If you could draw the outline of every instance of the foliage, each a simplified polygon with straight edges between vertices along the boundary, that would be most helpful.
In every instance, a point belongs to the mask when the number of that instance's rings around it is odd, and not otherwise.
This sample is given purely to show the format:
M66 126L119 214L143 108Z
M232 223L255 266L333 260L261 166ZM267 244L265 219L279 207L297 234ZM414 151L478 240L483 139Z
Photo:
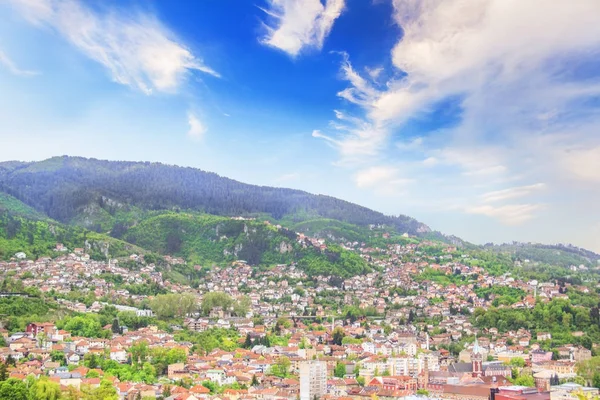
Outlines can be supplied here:
M523 328L535 331L552 332L551 346L556 346L568 343L587 344L600 341L600 319L597 308L590 309L573 305L568 299L555 299L546 303L537 302L533 309L516 309L504 307L484 309L477 308L471 318L476 327L496 327L502 332ZM575 337L570 334L574 331L583 331L587 334L582 337Z
M328 218L363 226L378 224L391 226L401 234L405 232L415 234L428 229L414 219L404 216L393 217L341 200L326 196L309 194L303 191L249 185L196 169L164 165L156 163L141 163L106 161L73 157L57 157L35 163L0 163L0 190L12 195L37 210L41 210L52 218L65 222L75 219L83 207L102 209L104 217L118 220L115 216L128 206L146 210L173 209L187 209L228 216L256 214L270 215L274 220L288 216L297 222L318 217Z
M61 399L62 395L60 386L58 383L50 381L47 377L41 377L33 383L29 389L31 399L40 400L57 400Z
M0 211L0 259L8 259L18 252L25 252L27 256L34 259L44 256L56 256L55 248L57 243L61 243L71 250L78 247L85 248L89 244L88 251L93 259L104 259L108 244L108 253L113 257L129 255L134 252L142 252L139 248L135 246L99 233L94 232L78 227L65 225L49 220L30 219L22 216Z
M232 351L239 346L237 344L240 337L238 332L234 329L212 328L202 332L186 331L180 331L175 334L175 340L190 342L194 344L192 350L204 354L208 353L216 349L221 349L227 351Z
M186 315L195 311L198 309L198 304L197 297L191 293L185 293L181 294L175 293L168 293L170 294L159 295L150 301L150 307L158 319L166 319L186 316Z
M576 365L577 374L583 377L588 381L592 381L596 377L598 380L598 376L597 374L600 369L600 356L596 356L588 360L578 362ZM598 385L594 384L594 386L599 387Z
M25 382L14 378L10 378L5 381L0 382L0 399L7 400L29 400L29 392Z
M306 249L298 262L298 266L304 270L310 276L316 276L320 275L327 276L332 276L347 277L364 274L371 271L366 261L356 253L345 250L337 246L331 245L322 252L310 247Z
M109 330L104 330L100 321L101 317L98 315L90 313L70 316L56 322L57 328L67 330L74 336L80 336L92 338L110 338L113 333Z
M526 293L522 289L516 288L509 286L498 286L494 285L486 288L477 288L474 290L478 297L483 298L489 301L493 296L493 306L506 305L511 305L519 301L525 297Z
M337 362L334 371L334 376L339 378L343 378L345 376L346 372L346 368L344 364L340 362Z
M450 274L446 274L445 272L432 269L433 268L425 268L422 273L414 277L415 281L419 282L430 281L439 284L443 286L447 286L451 284L460 285L464 285L468 283L469 279L464 275Z
M289 371L291 364L290 359L286 356L280 356L276 361L271 367L271 373L276 376L283 378L289 377Z
M338 326L333 330L332 337L332 343L336 345L342 345L344 337L345 337L345 333L343 328Z

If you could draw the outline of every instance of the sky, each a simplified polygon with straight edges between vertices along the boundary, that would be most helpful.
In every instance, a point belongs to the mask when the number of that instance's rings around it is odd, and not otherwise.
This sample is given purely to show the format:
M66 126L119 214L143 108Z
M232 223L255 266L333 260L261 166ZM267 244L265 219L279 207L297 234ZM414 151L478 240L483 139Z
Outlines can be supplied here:
M184 1L134 0L0 0L0 160L41 160L62 154L116 160L152 161L195 167L249 183L294 188L341 198L393 215L404 214L417 218L433 229L476 243L521 241L548 243L569 243L600 252L600 2L596 0L209 0Z

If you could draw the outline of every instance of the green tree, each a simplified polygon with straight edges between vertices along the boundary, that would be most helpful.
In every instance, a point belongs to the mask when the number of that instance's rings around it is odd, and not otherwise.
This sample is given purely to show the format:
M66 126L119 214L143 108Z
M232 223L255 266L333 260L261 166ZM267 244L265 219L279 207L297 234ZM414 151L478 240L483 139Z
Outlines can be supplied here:
M197 299L195 295L191 293L185 293L181 294L175 293L168 293L170 294L158 295L150 301L150 307L156 316L160 319L167 319L179 317L183 317L197 309Z
M344 364L340 362L337 362L334 371L334 376L339 378L343 378L345 376L346 372L346 368Z
M119 398L116 389L113 385L109 380L102 380L98 388L92 388L88 386L83 386L81 390L84 396L83 397L84 400L118 400Z
M523 358L519 357L515 357L510 360L509 365L512 366L522 368L525 366L525 361Z
M83 362L85 366L91 369L99 368L100 364L100 360L96 354L92 353L88 353L86 354L85 354Z
M243 296L242 296L234 303L233 308L233 314L239 317L245 317L248 312L249 312L251 305L251 301L249 297L245 295Z
M30 388L31 398L37 400L58 400L62 397L60 385L58 383L50 381L47 377L42 377L36 381Z
M201 306L201 310L204 315L208 315L214 308L220 307L224 310L229 310L234 302L232 298L227 294L223 292L209 292L204 295Z
M345 333L342 327L336 327L333 332L332 337L332 343L336 345L342 345L343 340L345 336Z
M149 354L148 341L142 340L129 347L128 351L131 356L132 364L136 364L141 365L145 362Z
M534 387L535 383L534 379L532 375L519 375L513 382L515 385L522 386Z
M6 381L8 378L8 374L7 367L6 363L0 363L0 382Z
M116 318L114 318L111 326L111 330L114 334L118 334L121 333L121 329L119 324L119 320Z
M86 375L86 378L98 378L100 377L100 373L98 371L94 370L89 370Z
M250 334L248 333L245 338L244 344L244 348L249 349L252 347L252 340Z
M290 367L291 367L291 363L290 359L286 356L280 356L272 367L272 371L273 375L275 375L279 377L284 378L288 376Z
M592 385L595 387L600 389L600 371L596 371L593 376L592 379Z
M24 381L14 378L10 378L0 383L0 399L5 400L29 400L29 394L28 389Z

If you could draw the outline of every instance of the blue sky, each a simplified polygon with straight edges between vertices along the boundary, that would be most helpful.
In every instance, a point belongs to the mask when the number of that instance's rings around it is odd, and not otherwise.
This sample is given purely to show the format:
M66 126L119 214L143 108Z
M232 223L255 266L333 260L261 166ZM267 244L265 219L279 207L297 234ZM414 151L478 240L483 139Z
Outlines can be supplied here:
M0 5L0 159L38 160L64 154L119 160L147 160L196 167L250 183L289 187L336 196L391 214L408 214L445 233L455 234L476 243L513 241L571 243L600 251L600 27L598 0L528 0L237 0L159 1L7 0Z

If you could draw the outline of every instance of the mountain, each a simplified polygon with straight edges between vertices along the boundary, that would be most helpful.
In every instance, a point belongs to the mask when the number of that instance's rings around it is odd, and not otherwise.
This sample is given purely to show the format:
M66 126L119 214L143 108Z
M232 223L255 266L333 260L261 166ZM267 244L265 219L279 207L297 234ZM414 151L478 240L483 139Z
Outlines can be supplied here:
M187 210L223 216L258 216L295 223L320 218L331 219L363 227L384 225L397 232L423 236L432 232L429 227L407 216L389 216L349 202L328 196L312 194L298 190L250 185L197 169L165 165L160 163L107 161L65 156L52 158L41 162L0 162L0 191L13 196L29 206L53 219L65 223L73 223L91 228L105 229L117 222L115 215L125 212L141 213L152 210Z
M561 267L577 266L582 265L590 267L597 266L600 261L600 255L594 252L571 245L559 244L551 245L535 243L531 243L511 242L513 243L496 244L486 244L483 247L492 251L510 254L514 260L521 262L528 262L553 265Z
M30 215L25 215L0 207L0 260L13 257L16 253L23 252L30 258L36 258L44 256L56 256L62 254L56 250L58 242L72 251L76 248L82 248L95 259L106 259L109 254L113 257L124 257L134 253L141 253L146 252L137 246L115 238L79 227L64 225L46 218L42 219L35 218ZM0 202L0 206L5 204Z
M185 259L190 269L192 265L210 266L243 259L251 265L262 266L293 262L312 275L327 274L345 276L361 274L371 270L366 262L354 252L342 249L338 244L352 242L364 243L366 247L385 247L389 244L414 243L428 239L443 241L487 261L488 268L504 271L516 262L565 268L574 265L597 266L600 255L571 246L559 245L514 244L475 246L456 237L433 232L425 225L407 216L389 216L343 200L296 190L249 185L196 169L165 165L157 163L105 161L75 157L57 157L39 162L0 162L0 258L7 258L21 250L34 256L54 254L55 243L61 242L68 247L88 247L94 257L120 256L132 253L171 255ZM328 245L302 238L300 234L326 241ZM181 276L197 275L193 268Z

